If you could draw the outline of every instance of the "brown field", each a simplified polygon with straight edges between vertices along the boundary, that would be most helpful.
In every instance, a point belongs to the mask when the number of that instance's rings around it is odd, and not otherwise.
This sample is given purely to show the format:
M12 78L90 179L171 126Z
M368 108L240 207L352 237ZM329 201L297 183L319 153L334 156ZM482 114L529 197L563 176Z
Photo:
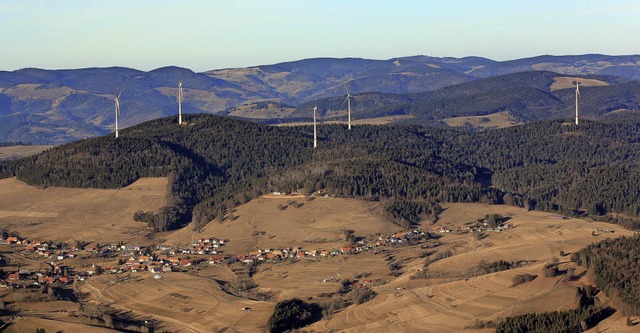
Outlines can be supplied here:
M501 233L491 233L483 240L477 241L469 234L458 235L448 234L442 239L448 248L453 250L454 256L433 263L429 268L434 271L456 273L481 261L490 262L501 259L508 260L538 260L524 267L467 279L459 278L449 282L445 279L409 280L408 276L421 267L406 267L405 274L389 284L374 288L379 293L378 297L368 303L352 306L310 327L319 331L342 330L349 332L371 331L376 332L420 331L434 332L459 331L476 320L494 320L499 317L534 312L568 309L575 307L574 286L582 282L564 282L561 277L545 278L541 273L543 265L562 250L568 253L575 251L588 244L615 235L630 235L634 233L614 225L599 223L589 223L574 219L558 220L551 218L552 214L541 212L524 212L519 208L504 206L490 206L478 204L450 204L438 223L447 226L460 225L489 213L499 213L505 216L514 216L510 221L516 227ZM536 280L516 287L510 286L513 276L524 272L540 275ZM622 327L621 317L601 323L599 329ZM592 237L591 232L598 228L613 229L616 233Z
M164 274L161 279L154 279L152 273L139 273L131 280L123 283L115 282L117 275L103 275L89 280L81 288L90 292L90 299L100 302L107 302L118 308L134 311L139 316L152 316L163 323L158 331L185 332L207 332L223 330L232 326L234 331L253 332L259 332L265 324L273 309L274 303L248 300L228 294L222 290L215 282L209 279L185 273ZM241 308L251 308L247 312Z
M488 128L501 128L513 126L519 124L519 123L511 119L511 117L508 111L504 111L502 112L495 113L484 116L465 116L461 117L447 118L443 120L448 126L455 127L461 127L466 125L470 125L475 127Z
M167 184L166 178L151 178L141 179L131 185L119 190L51 188L41 189L26 184L14 178L0 179L0 225L25 237L66 242L81 240L95 241L102 243L122 241L127 242L139 242L150 232L145 223L135 222L132 217L136 210L154 210L160 208L164 203Z
M40 153L44 151L53 147L54 146L32 146L16 146L0 147L0 160L7 159L16 159L33 155Z
M6 333L14 333L35 332L39 328L46 328L46 332L82 333L88 332L107 333L118 332L115 330L95 326L76 323L66 322L64 321L66 314L51 315L47 314L45 315L34 315L34 317L20 317L14 320L12 324L7 329L2 331Z
M340 230L351 229L358 235L396 231L398 227L386 221L379 204L353 199L345 199L317 197L310 201L306 200L304 196L264 196L237 208L233 213L236 219L223 222L213 221L204 228L202 233L193 234L189 227L166 235L166 244L171 245L189 244L192 236L209 235L232 240L225 247L225 251L240 252L254 251L258 248L294 247L301 246L308 249L337 247L345 244L339 240ZM279 205L286 205L291 201L303 204L299 209L291 205L285 210L280 210Z
M234 102L231 99L217 96L215 92L195 89L183 89L184 98L188 99L201 108L210 112L216 112L224 110ZM154 89L162 94L169 97L175 97L177 102L177 87L160 87Z
M10 88L0 89L2 93L12 97L16 97L22 100L31 99L52 99L56 100L65 98L75 91L68 87L61 87L55 88L49 87L46 89L38 89L43 85L39 84L19 84ZM55 108L57 105L53 105Z
M400 120L412 119L414 117L411 115L399 115L397 116L392 116L373 118L361 119L355 120L352 118L351 125L384 125L393 123ZM313 122L293 122L291 123L283 123L275 126L292 126L313 125ZM346 117L346 112L345 114L345 121L324 121L318 124L347 124Z
M332 299L320 294L336 293L342 279L353 279L362 274L377 282L372 288L379 295L371 301L340 310L307 328L316 332L336 331L353 332L408 332L412 331L445 332L461 331L476 320L492 320L511 315L576 307L575 287L589 282L585 278L575 281L565 281L562 276L547 279L542 276L542 267L554 257L559 257L561 267L569 267L568 256L560 257L559 252L571 253L592 242L633 233L614 225L559 218L553 214L500 205L466 204L447 204L436 225L451 229L493 213L511 217L512 228L502 232L486 232L485 237L478 239L470 234L445 233L430 250L439 251L450 250L454 255L430 264L429 272L439 274L426 279L411 279L425 265L420 246L385 247L373 252L259 265L251 278L257 285L253 292L271 295L267 301L251 300L245 295L228 293L222 289L218 281L232 282L240 277L233 267L203 264L187 272L162 274L159 280L149 273L102 274L79 284L79 289L88 295L88 301L103 303L141 318L152 317L160 321L158 331L193 332L225 331L242 332L258 332L263 330L276 302L294 297L325 302ZM186 245L194 238L218 237L230 240L222 249L227 256L263 248L300 247L307 249L331 249L346 245L340 238L341 229L349 229L370 240L377 234L399 231L399 227L385 220L381 204L341 198L267 195L236 208L232 213L234 217L223 222L213 221L196 234L189 228L155 235L153 239L144 239L149 232L145 225L131 221L133 211L159 208L163 202L167 179L143 179L121 190L70 189L54 188L40 189L28 186L14 179L0 180L0 224L25 236L62 240L77 238L102 242L138 241L144 244L160 242L170 245ZM21 305L27 312L10 326L11 332L35 330L39 326L53 331L78 332L85 330L85 325L64 322L64 314L44 313L37 303ZM483 261L488 263L499 260L530 260L528 265L507 271L466 278L467 269ZM597 325L598 331L623 332L625 317L617 314ZM513 287L512 277L525 272L538 275L534 281ZM397 276L390 274L390 263L398 264ZM67 303L57 306L72 311L75 305ZM612 229L613 233L591 233L599 229Z
M234 108L233 111L229 113L229 116L241 117L245 118L266 119L285 118L292 114L296 109L295 107L278 107L273 104L268 104L268 108L259 108L254 104L250 104L248 105L241 105Z
M577 77L556 77L553 83L550 87L551 91L563 89L576 88L574 83L577 79L581 82L580 86L606 86L609 84L601 80L593 79L588 79Z

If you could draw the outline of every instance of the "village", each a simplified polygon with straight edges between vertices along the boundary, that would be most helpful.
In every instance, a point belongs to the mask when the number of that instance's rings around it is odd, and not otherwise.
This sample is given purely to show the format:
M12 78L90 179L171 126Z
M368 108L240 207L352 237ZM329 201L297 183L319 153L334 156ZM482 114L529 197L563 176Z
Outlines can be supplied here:
M85 280L94 275L105 274L137 273L146 271L157 274L188 270L201 264L218 265L230 265L238 262L246 264L257 264L289 260L293 261L356 254L362 252L371 252L375 254L380 248L388 246L397 246L416 242L430 237L428 232L414 230L400 232L390 235L378 235L376 239L369 241L360 238L352 244L328 250L324 249L306 249L302 247L283 247L259 249L245 253L233 254L226 254L221 248L230 241L214 237L202 238L194 241L186 248L167 246L162 244L154 246L147 245L111 244L82 247L10 236L0 238L0 245L23 257L41 261L37 270L20 267L16 270L2 273L0 287L9 288L21 288L38 287L45 284L59 284L64 285ZM71 264L72 261L81 265L77 266ZM117 265L107 264L116 261ZM0 264L5 262L0 257Z
M393 234L382 234L369 237L357 237L348 231L345 237L345 246L329 249L310 249L286 246L258 249L244 253L228 254L221 249L231 240L214 237L202 238L192 241L188 247L177 247L164 245L96 244L92 246L78 242L73 246L67 244L41 241L13 236L4 231L0 240L0 248L7 247L25 257L42 262L37 270L20 267L16 270L3 272L0 276L0 288L21 288L36 287L47 284L57 284L64 285L85 280L94 275L148 272L154 273L156 278L162 278L159 274L190 270L202 264L217 265L230 265L236 263L250 264L275 263L283 261L314 260L335 256L354 255L363 252L376 254L386 247L412 245L430 238L437 238L446 233L467 233L500 232L510 227L505 217L488 215L483 219L469 222L452 229L434 225L430 226L426 231L419 229L401 231ZM0 256L0 264L6 264Z

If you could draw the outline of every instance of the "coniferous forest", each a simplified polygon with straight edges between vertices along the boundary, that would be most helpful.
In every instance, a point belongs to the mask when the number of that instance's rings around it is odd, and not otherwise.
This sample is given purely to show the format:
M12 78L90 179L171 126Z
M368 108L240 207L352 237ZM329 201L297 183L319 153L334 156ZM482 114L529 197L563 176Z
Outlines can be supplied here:
M223 218L234 207L270 191L311 193L320 190L339 196L385 201L393 218L413 225L418 214L437 215L439 202L471 202L502 203L570 215L589 216L639 229L640 201L640 123L612 124L584 121L578 126L560 121L546 121L497 130L470 133L455 130L412 126L356 126L349 130L343 125L322 125L318 127L319 147L313 150L312 126L290 127L275 127L210 115L186 115L186 125L178 126L174 116L144 123L122 130L119 139L108 136L81 140L17 161L0 162L0 176L6 177L16 176L30 185L73 187L118 188L129 184L141 177L166 176L169 180L167 206L157 212L138 212L135 219L147 222L157 230L171 230L194 221L197 227L215 218Z
M628 315L640 315L640 279L637 278L640 274L640 234L633 237L622 237L614 239L607 239L601 242L592 244L572 255L572 261L587 267L589 272L593 275L596 286L615 302L618 308Z

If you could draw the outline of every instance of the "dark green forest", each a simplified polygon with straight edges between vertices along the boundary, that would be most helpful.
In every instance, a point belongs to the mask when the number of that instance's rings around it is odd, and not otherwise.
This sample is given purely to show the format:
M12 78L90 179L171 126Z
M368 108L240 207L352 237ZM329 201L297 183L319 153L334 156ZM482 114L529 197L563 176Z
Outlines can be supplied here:
M275 127L210 115L186 115L187 126L177 126L175 117L162 118L125 129L117 140L110 136L80 140L21 160L0 162L0 174L4 177L16 176L29 184L40 186L119 188L145 176L165 176L169 178L167 206L158 212L139 212L135 218L148 222L157 230L176 229L193 220L199 226L215 218L223 218L236 206L270 191L311 193L320 190L339 196L386 202L391 217L405 224L415 224L421 215L435 220L439 202L471 202L502 203L578 216L588 215L638 228L637 218L640 214L640 123L610 124L585 121L578 126L560 121L545 121L504 129L473 133L418 126L355 126L351 131L342 125L319 125L319 148L312 149L312 127Z
M627 315L640 315L640 279L637 278L640 274L640 233L632 237L621 237L614 239L607 239L601 242L592 244L572 255L572 260L579 264L588 268L589 273L593 275L596 286L615 302L617 308L621 310Z
M501 333L523 332L534 333L566 333L583 332L594 326L603 319L611 315L612 309L593 306L587 306L573 310L548 312L542 313L532 313L513 317L509 317L497 324L496 332Z

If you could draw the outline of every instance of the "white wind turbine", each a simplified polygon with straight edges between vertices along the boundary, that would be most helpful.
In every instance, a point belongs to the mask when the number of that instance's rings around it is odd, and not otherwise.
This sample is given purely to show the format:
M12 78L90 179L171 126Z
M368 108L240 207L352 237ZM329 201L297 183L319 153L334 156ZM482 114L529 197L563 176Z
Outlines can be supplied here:
M118 119L120 112L120 108L119 99L121 95L122 91L121 90L117 97L115 97L115 138L117 139L119 136Z
M580 83L577 79L575 82L576 83L575 100L575 105L576 109L575 116L575 124L578 125L579 123L579 109L578 100L580 95L579 88Z
M179 115L178 119L179 125L182 125L182 105L183 97L182 80L179 80L178 85L178 107Z
M347 96L345 100L347 102L348 110L348 128L350 131L351 127L351 104L350 102L351 96L348 89L347 89L345 85L345 89L347 93ZM344 105L344 102L343 103Z
M317 106L314 106L313 111L313 121L314 139L313 144L314 146L314 150L317 146L317 137L316 120Z

